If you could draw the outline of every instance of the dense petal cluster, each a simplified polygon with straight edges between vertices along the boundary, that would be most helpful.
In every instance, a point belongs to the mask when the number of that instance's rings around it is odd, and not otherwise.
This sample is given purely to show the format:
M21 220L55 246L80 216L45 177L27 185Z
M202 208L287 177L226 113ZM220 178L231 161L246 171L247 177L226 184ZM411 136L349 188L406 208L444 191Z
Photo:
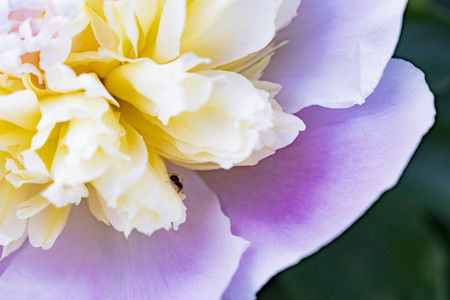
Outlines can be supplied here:
M248 62L247 56L266 47L276 32L275 22L281 3L266 0L260 3L261 13L248 16L256 2L242 4L238 1L105 1L70 2L50 1L23 3L7 2L5 11L9 11L4 37L18 40L17 46L6 48L4 55L12 51L17 55L14 65L2 67L4 96L0 100L3 104L2 149L3 184L11 196L3 201L7 208L7 220L1 221L3 257L16 249L27 236L33 246L49 249L65 226L72 205L78 205L86 198L92 215L128 236L134 228L148 235L162 228L176 228L186 220L185 196L170 178L163 159L194 169L228 169L238 165L252 165L292 142L305 125L297 117L284 113L274 98L279 89L277 85L259 80L259 76L247 77L231 70L223 70L218 67L241 59L231 69L247 65L253 67L268 54L263 51L255 62ZM219 31L204 31L204 21ZM237 17L245 24L229 28ZM260 74L266 63L258 67ZM26 60L33 54L33 62Z
M132 299L250 299L272 275L318 249L347 228L381 193L395 183L424 133L433 123L434 110L431 95L421 73L404 61L390 60L398 38L405 1L378 0L371 2L352 0L321 1L301 0L6 0L0 3L0 212L0 291L14 300L39 295L44 299Z

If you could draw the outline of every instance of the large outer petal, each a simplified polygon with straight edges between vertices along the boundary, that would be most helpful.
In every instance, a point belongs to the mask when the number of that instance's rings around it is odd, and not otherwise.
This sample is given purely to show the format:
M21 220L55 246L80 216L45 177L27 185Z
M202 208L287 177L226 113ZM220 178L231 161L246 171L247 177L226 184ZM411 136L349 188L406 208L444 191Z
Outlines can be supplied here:
M46 251L34 248L28 245L23 247L0 278L0 290L1 298L6 300L31 299L203 299L219 299L237 268L240 258L249 243L239 238L231 235L229 221L220 210L217 198L193 171L183 173L179 172L185 183L185 193L191 196L186 200L189 213L187 221L178 231L158 231L149 238L141 234L132 233L127 241L120 232L93 219L86 207L74 208L67 227L51 249Z
M385 67L392 56L399 37L404 9L406 5L407 0L373 0L369 1L353 0L338 0L328 1L304 0L300 5L297 18L285 29L280 32L275 40L279 42L290 40L288 44L277 50L268 68L265 72L264 78L270 81L282 84L283 88L276 98L287 112L296 112L305 107L316 104L333 108L344 108L349 107L356 103L361 104L367 96L371 94L377 85Z
M17 254L17 252L13 252L13 253L7 256L2 260L1 259L0 266L0 278L6 269L7 269L11 262ZM0 246L0 253L3 252L4 247L2 246ZM0 292L2 291L1 289Z
M218 195L224 212L231 220L233 233L250 241L251 245L244 255L239 268L226 294L225 299L251 299L256 291L274 274L316 251L333 239L350 225L379 197L381 193L395 184L424 134L434 122L433 97L424 80L422 73L406 62L394 59L388 66L380 84L364 105L346 109L329 109L316 106L300 111L300 118L305 121L307 128L293 144L253 167L203 173L203 177Z

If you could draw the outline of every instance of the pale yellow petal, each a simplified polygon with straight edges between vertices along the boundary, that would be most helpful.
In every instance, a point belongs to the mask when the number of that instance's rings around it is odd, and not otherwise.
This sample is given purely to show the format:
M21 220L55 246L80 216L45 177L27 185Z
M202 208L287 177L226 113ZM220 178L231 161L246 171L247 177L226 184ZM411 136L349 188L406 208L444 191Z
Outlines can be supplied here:
M107 76L105 80L105 84L109 91L115 96L129 102L146 113L157 117L166 125L170 118L184 111L196 111L207 101L211 92L213 83L216 79L211 77L207 77L187 71L197 65L207 61L199 58L192 54L187 54L170 63L162 65L157 64L148 59L137 62L124 65L116 69Z
M30 91L25 90L6 95L0 96L0 119L16 124L16 125L30 130L34 130L39 120L40 116L39 108L37 99L35 94Z
M110 51L103 48L99 48L98 51L91 51L80 53L71 53L65 63L70 66L79 73L89 73L93 72L97 74L100 78L104 78L114 69L120 65L120 61L113 56L112 56Z
M101 202L100 197L94 187L90 184L87 185L87 186L89 193L89 195L87 199L89 209L92 215L98 220L108 225L110 225L110 223L107 218L105 213Z
M110 159L110 166L102 175L92 181L92 183L103 199L107 202L110 207L117 207L117 200L123 192L125 186L132 184L139 180L142 176L147 168L148 158L147 148L142 138L133 127L123 120L122 124L126 130L127 134L121 137L120 141L120 151L130 157L130 160L117 159Z
M16 215L17 206L23 201L26 196L26 189L16 189L7 181L4 179L0 181L0 188L1 192L0 197L0 245L4 246L10 243L15 240L20 239L26 227L26 221L19 219Z
M5 167L6 161L8 157L6 153L2 152L0 152L0 182L8 172L8 171Z
M167 0L163 9L158 30L154 51L151 58L158 63L165 63L174 59L179 56L180 53L181 37L183 33L186 19L186 0Z
M103 116L110 108L107 101L102 98L87 98L84 93L75 93L52 97L47 97L39 102L39 105L43 116L36 127L39 130L44 129L48 127L53 128L56 123L65 122L75 118L81 118L79 119L87 118L95 120L100 120Z
M197 0L189 3L187 11L187 15L186 26L182 37L181 46L181 53L192 51L201 57L211 58L212 62L208 69L225 64L244 57L265 47L272 39L275 33L275 20L277 13L277 4L272 0L249 0L245 1L227 0Z
M75 72L69 67L65 65L54 65L46 70L46 81L49 89L61 93L67 93L80 91L84 91L86 97L94 98L101 97L107 99L111 103L118 106L118 104L105 88L97 76L93 73L86 74L86 73L77 76Z
M223 168L227 169L244 160L254 151L258 144L259 132L267 129L272 126L270 106L268 102L268 95L258 90L244 77L234 73L219 71L205 71L200 73L206 76L214 76L222 75L224 82L216 82L211 96L207 103L200 109L194 112L185 112L171 119L168 125L162 128L170 136L168 140L175 145L177 149L190 158L193 164L198 164L212 162ZM182 157L182 162L186 162Z
M70 211L71 206L67 206L59 209L52 205L49 205L42 211L39 214L35 215L29 219L28 234L30 242L34 247L41 247L45 250L51 248L59 235L62 231L68 219Z
M119 38L118 53L131 58L137 58L137 39L139 34L136 22L136 18L129 4L129 1L119 0L115 1L106 1L104 4L104 13L108 24L113 30Z
M120 39L114 31L103 18L99 16L96 12L88 9L88 12L90 17L92 29L95 36L100 46L106 49L117 51L119 47L120 43Z
M43 184L51 181L51 176L45 169L43 173L37 172L24 168L17 160L13 159L7 159L5 166L9 173L4 178L9 181L16 189L27 183L30 184Z
M41 195L54 205L53 207L61 208L66 207L70 207L70 204L74 204L78 205L82 199L88 197L88 190L84 184L72 185L68 186L62 184L58 182L55 182L49 186L46 190L41 193Z
M23 202L17 206L17 217L24 220L29 218L35 215L40 212L44 209L50 204L46 198L44 197L39 193L37 193L37 194L28 200Z
M157 10L159 0L133 0L134 7L134 11L143 34L143 41L138 42L143 43L145 47L145 40L149 33L150 29L152 25L155 21Z
M24 230L24 231L21 237L9 243L8 245L4 246L3 245L2 253L0 258L0 262L2 260L15 251L19 249L26 240L28 236L27 230Z

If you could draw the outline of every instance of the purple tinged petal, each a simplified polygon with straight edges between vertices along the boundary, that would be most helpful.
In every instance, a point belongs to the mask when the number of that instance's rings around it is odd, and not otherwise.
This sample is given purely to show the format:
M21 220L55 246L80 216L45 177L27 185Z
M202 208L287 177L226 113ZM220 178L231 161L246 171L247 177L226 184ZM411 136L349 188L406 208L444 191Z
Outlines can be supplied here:
M366 97L371 94L381 78L383 71L393 54L397 43L401 28L403 14L407 1L375 0L371 1L351 0L337 0L329 1L303 0L300 5L298 15L288 27L280 32L276 39L279 42L290 40L288 44L277 50L269 66L264 75L264 79L282 84L283 88L277 98L285 111L294 113L305 107L316 104L332 108L347 108L357 103L362 104Z
M392 60L375 92L368 98L365 104L347 109L330 109L317 106L304 109L298 115L305 121L307 128L294 143L253 167L236 168L226 171L202 172L202 176L218 195L224 212L231 220L233 233L250 241L251 245L242 258L240 266L224 298L229 299L252 299L254 295L271 276L316 251L340 234L367 210L370 205L385 191L396 183L423 136L433 124L435 112L433 104L433 96L425 83L423 73L406 61Z
M0 276L2 275L9 265L11 261L16 254L17 253L12 253L14 254L11 254L2 260L0 262ZM2 253L3 249L2 245L1 247L0 245L0 253ZM0 291L1 293L1 289Z
M8 295L9 299L196 299L220 299L238 266L242 254L248 246L248 242L231 234L229 220L222 213L216 196L193 171L179 171L180 177L184 180L185 191L189 196L185 201L189 212L187 222L181 225L178 231L158 231L150 238L134 231L126 241L121 233L94 219L90 214L86 205L74 208L66 228L51 249L46 251L26 245L17 254L0 278L0 290L2 295Z

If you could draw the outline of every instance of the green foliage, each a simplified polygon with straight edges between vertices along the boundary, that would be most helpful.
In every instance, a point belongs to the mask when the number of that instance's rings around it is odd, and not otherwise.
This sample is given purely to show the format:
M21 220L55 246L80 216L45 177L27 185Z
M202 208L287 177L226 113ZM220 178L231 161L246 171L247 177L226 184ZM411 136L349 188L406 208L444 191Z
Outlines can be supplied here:
M264 300L277 299L295 300L300 299L312 300L319 299L371 300L402 299L450 299L449 285L450 281L450 92L450 2L446 0L415 0L409 2L402 34L395 56L412 62L426 74L427 81L436 98L437 118L435 126L425 138L414 157L397 187L383 195L379 201L353 226L344 234L321 251L275 277L258 295L258 299Z

